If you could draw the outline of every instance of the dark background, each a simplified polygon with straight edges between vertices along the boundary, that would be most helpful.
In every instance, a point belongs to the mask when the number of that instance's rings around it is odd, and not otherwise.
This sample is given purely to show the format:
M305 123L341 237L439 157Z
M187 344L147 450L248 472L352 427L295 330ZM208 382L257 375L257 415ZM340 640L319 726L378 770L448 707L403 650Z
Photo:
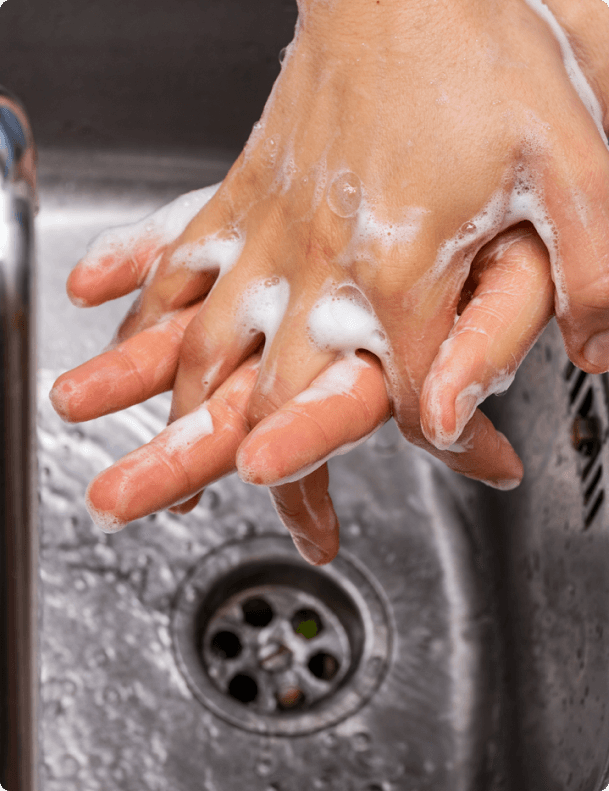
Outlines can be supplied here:
M170 145L174 148L240 150L259 115L279 70L278 53L292 38L297 15L296 0L154 0L8 0L0 8L0 83L21 97L30 116L37 141L41 146L153 147Z

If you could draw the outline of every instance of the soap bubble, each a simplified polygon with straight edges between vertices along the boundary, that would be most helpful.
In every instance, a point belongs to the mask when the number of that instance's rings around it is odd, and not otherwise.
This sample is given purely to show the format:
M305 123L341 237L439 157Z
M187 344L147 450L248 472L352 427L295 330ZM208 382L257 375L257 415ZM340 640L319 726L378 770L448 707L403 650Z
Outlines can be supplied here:
M350 217L356 213L360 206L362 198L362 190L361 181L355 173L347 171L338 174L333 180L328 190L327 197L327 201L330 208L339 217L346 218Z

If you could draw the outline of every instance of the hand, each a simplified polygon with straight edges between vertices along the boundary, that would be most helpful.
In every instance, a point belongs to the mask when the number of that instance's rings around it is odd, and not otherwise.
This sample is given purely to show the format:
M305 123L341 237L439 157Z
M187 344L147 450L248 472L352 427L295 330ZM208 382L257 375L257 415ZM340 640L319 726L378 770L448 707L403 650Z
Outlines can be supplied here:
M252 469L252 482L269 486L280 517L290 531L301 554L310 562L318 565L332 560L339 548L338 523L329 497L326 458L373 432L390 417L389 401L378 360L366 352L358 352L356 357L346 356L331 364L302 395L297 396L260 423L256 432L251 434L246 410L260 369L260 354L256 353L238 367L202 406L175 422L145 446L129 454L92 480L85 499L93 519L107 531L118 530L129 522L191 498L206 485L235 470L237 454L243 469ZM79 422L123 409L171 388L176 374L184 331L201 307L196 303L153 327L146 329L61 377L56 382L51 395L55 407L65 420ZM510 343L526 344L551 315L552 293L546 249L527 225L503 234L484 249L475 263L476 286L491 293L502 268L488 264L500 256L502 266L512 273L513 320L503 326ZM501 346L494 346L489 364L503 365ZM293 483L281 482L316 466L316 471ZM497 467L496 454L491 454L487 462L491 477ZM522 325L529 328L524 338L514 335Z
M186 332L174 390L171 419L181 417L203 401L266 338L261 371L247 411L251 426L308 386L336 354L364 347L381 358L395 416L405 437L434 454L451 448L471 420L472 450L443 458L452 468L487 481L488 425L476 406L490 393L506 387L513 370L488 370L484 381L473 376L485 362L464 343L452 369L471 372L456 383L433 364L444 340L461 335L462 324L453 325L461 293L477 251L500 231L526 218L532 221L550 252L558 318L572 360L585 369L598 372L609 359L602 356L600 367L583 355L587 341L608 329L606 275L609 252L609 156L598 125L566 75L561 51L548 25L522 0L510 0L483 14L475 2L429 4L384 2L381 10L370 4L315 4L306 9L258 128L222 186L158 260L155 253L120 262L92 287L89 277L94 253L70 275L71 293L94 304L145 283L143 293L117 334L121 340L206 295L206 301ZM514 454L503 444L503 479L516 481L521 473ZM467 322L485 321L486 299L474 294ZM349 309L355 302L353 317L368 313L367 333L349 333ZM340 300L339 314L330 331L325 313L330 300ZM431 369L432 379L421 402L423 384ZM518 363L528 349L512 349ZM504 315L509 300L492 308Z

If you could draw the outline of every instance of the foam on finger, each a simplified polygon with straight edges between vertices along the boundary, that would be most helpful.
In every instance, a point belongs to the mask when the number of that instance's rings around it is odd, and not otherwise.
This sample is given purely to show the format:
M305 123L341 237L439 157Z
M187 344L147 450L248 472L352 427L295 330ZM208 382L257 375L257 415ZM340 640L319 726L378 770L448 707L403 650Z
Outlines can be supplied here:
M126 257L134 254L138 246L146 247L155 252L161 247L166 245L178 238L192 220L219 189L220 183L202 189L193 191L183 195L135 223L106 230L93 239L88 246L86 255L79 263L79 267L90 270L123 264Z

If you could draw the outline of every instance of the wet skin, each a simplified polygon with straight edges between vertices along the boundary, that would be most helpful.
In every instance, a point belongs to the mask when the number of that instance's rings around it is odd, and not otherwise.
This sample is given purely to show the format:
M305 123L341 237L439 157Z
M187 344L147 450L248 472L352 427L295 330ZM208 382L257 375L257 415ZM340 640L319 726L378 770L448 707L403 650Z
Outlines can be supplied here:
M393 415L405 437L457 471L500 488L512 488L522 477L522 465L510 445L475 405L505 386L555 310L571 360L590 373L609 369L609 353L587 341L609 326L609 155L597 125L566 74L559 45L547 25L521 0L503 2L377 3L302 3L300 25L257 130L218 191L176 237L151 246L144 230L127 248L95 247L69 276L68 294L90 307L142 287L141 295L119 329L114 348L57 379L51 398L63 418L76 422L118 410L173 388L170 426L143 449L131 453L93 480L86 495L93 517L114 527L189 498L173 510L190 511L204 486L235 469L249 482L269 486L276 509L309 562L327 563L338 551L338 525L329 496L326 464L291 484L280 481L310 468L336 450L367 435ZM368 351L313 343L310 330L311 311L321 300L346 288L357 291L381 325L387 342L377 357ZM601 124L609 130L607 71L598 52L598 25L609 27L609 12L601 4L600 13L562 19L600 104ZM289 285L289 301L274 332L248 334L239 323L245 293L253 283L274 278ZM238 257L219 279L214 268L180 266L193 246L212 238L230 239L231 233L243 240ZM205 402L215 431L196 438L188 447L166 450L176 422ZM362 192L356 212L337 211L330 193L337 174L355 173ZM344 365L356 352L360 360L350 392L332 392L323 381L332 365ZM519 183L534 210L531 218L508 212L504 204ZM389 243L370 230L392 226L396 235ZM311 386L324 397L297 400ZM591 347L598 359L585 359Z

